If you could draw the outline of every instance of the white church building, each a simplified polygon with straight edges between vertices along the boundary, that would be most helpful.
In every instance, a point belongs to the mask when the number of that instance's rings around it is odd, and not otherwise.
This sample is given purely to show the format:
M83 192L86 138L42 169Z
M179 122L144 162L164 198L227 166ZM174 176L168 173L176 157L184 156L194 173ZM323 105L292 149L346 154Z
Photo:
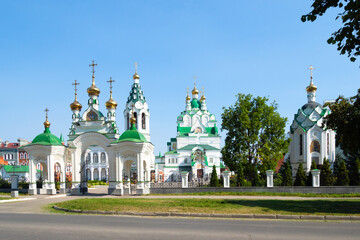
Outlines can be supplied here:
M209 180L214 164L218 175L220 178L220 169L225 167L221 162L220 144L221 138L218 132L217 121L214 115L209 112L206 105L206 98L204 92L199 99L199 92L195 85L192 91L192 99L187 93L185 110L177 117L177 137L171 138L167 145L167 151L164 155L164 161L157 163L156 170L156 176L163 176L165 182L180 181L182 172L189 172L189 180Z
M290 159L292 166L293 175L295 175L297 171L300 162L303 164L304 170L309 171L313 160L318 165L322 165L325 157L332 165L335 160L335 133L334 131L323 126L323 118L327 116L330 112L330 108L324 107L316 101L316 95L317 87L313 84L312 70L315 69L311 66L310 68L311 72L311 80L309 86L306 87L307 97L308 102L299 108L290 127L290 132L291 142L289 147Z

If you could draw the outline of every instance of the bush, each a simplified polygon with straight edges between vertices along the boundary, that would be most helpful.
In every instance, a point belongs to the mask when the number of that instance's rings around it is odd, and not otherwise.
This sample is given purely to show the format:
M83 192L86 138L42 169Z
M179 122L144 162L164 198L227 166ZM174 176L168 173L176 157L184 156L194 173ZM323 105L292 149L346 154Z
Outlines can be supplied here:
M360 167L360 161L358 157L357 159L353 159L349 161L349 182L350 180L349 184L352 186L359 186L360 184L360 175L359 171Z
M334 182L334 180L331 169L330 170L330 165L329 160L325 159L324 160L324 164L323 162L322 168L320 174L320 185L323 186L332 186Z
M236 181L237 179L237 186L244 186L245 178L244 180L244 175L243 166L241 162L240 162L238 167Z
M211 175L210 182L209 186L212 187L217 187L219 186L219 182L217 174L215 165L213 165L213 167Z
M315 161L312 161L311 167L306 180L306 185L308 186L312 186L312 177L311 170L318 168L316 166L316 165Z
M341 161L339 164L337 171L336 183L334 183L338 186L348 186L349 184L349 180L348 171L346 167L345 161Z
M296 178L294 184L294 186L305 186L306 182L306 178L305 171L304 171L302 163L300 163L298 167L297 173L296 174Z
M283 163L284 167L281 173L282 177L282 186L292 186L293 184L292 177L292 173L290 163L291 162L287 161Z
M24 180L22 180L18 182L18 188L21 189L29 189L29 183Z
M1 188L4 189L11 189L11 183L6 180L5 180L0 177L0 190Z

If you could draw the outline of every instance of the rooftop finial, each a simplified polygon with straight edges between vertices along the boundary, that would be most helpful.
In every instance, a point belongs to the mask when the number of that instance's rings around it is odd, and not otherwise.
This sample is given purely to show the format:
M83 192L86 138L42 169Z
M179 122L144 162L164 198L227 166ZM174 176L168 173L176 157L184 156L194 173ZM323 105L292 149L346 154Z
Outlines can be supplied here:
M112 99L112 83L116 81L114 80L110 77L110 80L106 82L110 83L110 99Z
M95 64L94 61L95 60L92 60L92 64L88 65L91 67L92 67L92 77L93 85L95 85L95 79L94 81L95 77L94 75L95 71L95 68L93 68L99 64Z
M193 76L194 80L194 87L192 91L193 96L194 95L197 95L199 92L196 87L196 80L197 76L195 75Z
M190 101L191 99L189 95L189 87L185 88L187 89L187 92L186 101Z
M306 91L309 92L314 92L318 89L317 88L313 83L313 69L315 69L312 65L309 67L310 71L310 78L311 80L309 86L306 87Z
M312 65L309 67L310 71L310 77L312 83L313 75L313 69L315 69Z
M204 87L202 87L201 95L202 94L200 101L202 101L206 99L204 92Z
M78 88L77 90L77 85L81 84L79 82L78 83L76 79L73 84L72 82L72 85L74 85L75 95L75 101L77 101L77 92Z
M47 107L44 111L46 112L46 121L44 123L45 129L45 133L50 126L50 122L48 120L48 114L49 110Z
M138 64L139 63L135 62L135 72L133 76L134 81L135 80L139 80L139 76L137 72L137 68Z

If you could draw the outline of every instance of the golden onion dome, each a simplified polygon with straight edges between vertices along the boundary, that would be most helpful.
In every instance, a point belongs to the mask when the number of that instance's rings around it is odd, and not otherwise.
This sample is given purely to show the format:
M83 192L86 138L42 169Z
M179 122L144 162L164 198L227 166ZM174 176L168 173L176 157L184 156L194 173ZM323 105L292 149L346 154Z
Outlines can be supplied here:
M130 124L135 124L136 123L136 119L132 113L132 117L130 119Z
M136 71L134 75L133 76L134 81L135 79L139 79L140 78L138 74L137 73Z
M96 87L95 83L93 83L87 90L88 94L90 95L94 95L99 96L100 92L99 88Z
M192 91L193 96L194 95L199 94L199 92L196 87L195 85Z
M200 98L200 102L201 101L207 100L206 99L205 95L201 95L203 96Z
M309 92L315 92L317 90L317 86L314 85L312 81L311 81L310 85L306 87L306 91Z
M113 109L111 108L116 109L117 105L117 102L111 98L105 103L107 109Z
M46 118L46 121L44 123L45 128L49 128L50 127L50 123Z
M186 101L190 101L191 99L189 95L186 96Z
M70 107L72 111L76 110L81 111L82 107L82 106L76 99L74 102L70 104Z

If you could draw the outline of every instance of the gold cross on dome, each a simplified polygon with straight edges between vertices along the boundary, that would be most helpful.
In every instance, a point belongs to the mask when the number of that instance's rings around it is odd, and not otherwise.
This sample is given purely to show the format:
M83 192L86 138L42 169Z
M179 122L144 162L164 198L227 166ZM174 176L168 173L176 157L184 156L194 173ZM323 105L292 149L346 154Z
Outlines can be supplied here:
M311 74L310 78L312 79L313 75L313 69L315 69L312 65L309 67L310 71L310 76Z
M194 84L196 87L196 79L199 78L195 75L191 78L194 78Z
M81 84L78 82L76 81L78 80L74 80L74 83L71 84L74 85L75 95L75 100L77 96L77 92L78 88L77 90L77 85Z
M189 94L189 87L185 88L187 89L187 94Z
M49 109L47 107L44 111L46 112L46 120L48 120L48 115Z
M112 83L116 81L112 79L112 78L111 76L109 81L106 82L110 83L110 93L112 90Z
M137 62L133 63L135 64L135 73L137 73L137 69L138 63Z
M94 67L98 65L99 64L95 64L94 61L95 60L92 60L92 64L88 65L91 67L92 67L92 72L93 76L92 76L94 80L94 74L95 72Z

